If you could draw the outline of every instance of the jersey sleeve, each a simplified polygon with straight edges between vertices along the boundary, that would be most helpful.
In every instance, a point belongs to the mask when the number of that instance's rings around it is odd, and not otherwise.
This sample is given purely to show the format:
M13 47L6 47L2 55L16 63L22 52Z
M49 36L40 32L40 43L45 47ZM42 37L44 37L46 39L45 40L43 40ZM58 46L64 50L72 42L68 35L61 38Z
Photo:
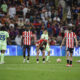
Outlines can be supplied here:
M77 38L76 34L74 32L74 38Z
M42 34L41 37L41 39L44 39L44 34Z
M22 32L22 37L24 37L24 32Z
M64 35L64 40L66 37L66 32Z

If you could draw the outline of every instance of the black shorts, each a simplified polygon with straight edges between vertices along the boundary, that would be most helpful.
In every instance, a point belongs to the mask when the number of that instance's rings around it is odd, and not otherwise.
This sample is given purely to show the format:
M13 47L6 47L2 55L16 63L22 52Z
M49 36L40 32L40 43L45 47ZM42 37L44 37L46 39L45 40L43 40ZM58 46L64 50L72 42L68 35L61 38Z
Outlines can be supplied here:
M42 51L46 49L43 47L38 48Z
M30 49L31 45L24 45L23 48L25 48Z
M74 48L67 48L66 51L70 51L68 52L73 53Z

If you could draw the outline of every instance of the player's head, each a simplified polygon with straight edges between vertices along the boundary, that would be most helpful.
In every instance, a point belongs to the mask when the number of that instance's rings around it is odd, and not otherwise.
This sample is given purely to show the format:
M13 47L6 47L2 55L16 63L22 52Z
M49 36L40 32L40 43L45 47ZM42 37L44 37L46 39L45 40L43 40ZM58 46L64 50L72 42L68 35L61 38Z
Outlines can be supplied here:
M6 29L4 26L0 28L1 31L5 31Z
M69 26L68 29L70 33L72 31L72 27Z
M30 27L25 26L25 30L28 31L29 31Z
M48 33L46 27L44 30L44 34L47 34Z
M45 45L47 45L47 41L44 40L43 43L43 45L47 46Z

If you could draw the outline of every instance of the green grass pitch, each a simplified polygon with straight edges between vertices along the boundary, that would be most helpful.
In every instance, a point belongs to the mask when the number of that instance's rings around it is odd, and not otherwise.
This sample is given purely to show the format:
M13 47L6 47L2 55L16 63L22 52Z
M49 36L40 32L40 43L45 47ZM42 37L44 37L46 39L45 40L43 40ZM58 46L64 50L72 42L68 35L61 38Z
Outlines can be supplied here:
M50 61L52 62L48 62L47 64L47 61L44 65L42 62L42 57L40 57L40 62L38 65L36 62L36 57L30 57L30 62L28 65L27 63L23 64L23 57L21 56L5 56L5 62L6 62L5 64L1 64L0 67L0 80L80 80L80 63L76 63L77 60L80 60L80 57L73 57L73 66L71 67L66 67L66 57L60 57L59 58L63 59L62 60L62 61L61 63L57 63L56 60L58 57L55 57L50 57Z

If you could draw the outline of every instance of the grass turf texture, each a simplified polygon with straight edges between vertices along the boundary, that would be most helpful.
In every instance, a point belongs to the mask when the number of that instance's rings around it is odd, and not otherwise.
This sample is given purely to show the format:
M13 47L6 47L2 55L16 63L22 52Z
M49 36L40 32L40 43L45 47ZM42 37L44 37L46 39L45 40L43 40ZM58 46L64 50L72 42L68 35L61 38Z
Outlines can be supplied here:
M58 57L52 57L50 57L50 61L52 62L48 62L47 64L47 61L44 65L42 62L42 57L40 57L40 62L38 65L36 62L36 57L30 57L30 62L29 64L25 63L23 65L23 57L21 56L6 56L5 59L6 63L5 64L1 64L0 67L0 80L80 80L80 63L76 63L76 61L80 59L80 57L73 57L73 66L71 67L66 67L66 57L60 57L59 58L63 59L62 60L62 61L61 63L57 63L56 60Z

